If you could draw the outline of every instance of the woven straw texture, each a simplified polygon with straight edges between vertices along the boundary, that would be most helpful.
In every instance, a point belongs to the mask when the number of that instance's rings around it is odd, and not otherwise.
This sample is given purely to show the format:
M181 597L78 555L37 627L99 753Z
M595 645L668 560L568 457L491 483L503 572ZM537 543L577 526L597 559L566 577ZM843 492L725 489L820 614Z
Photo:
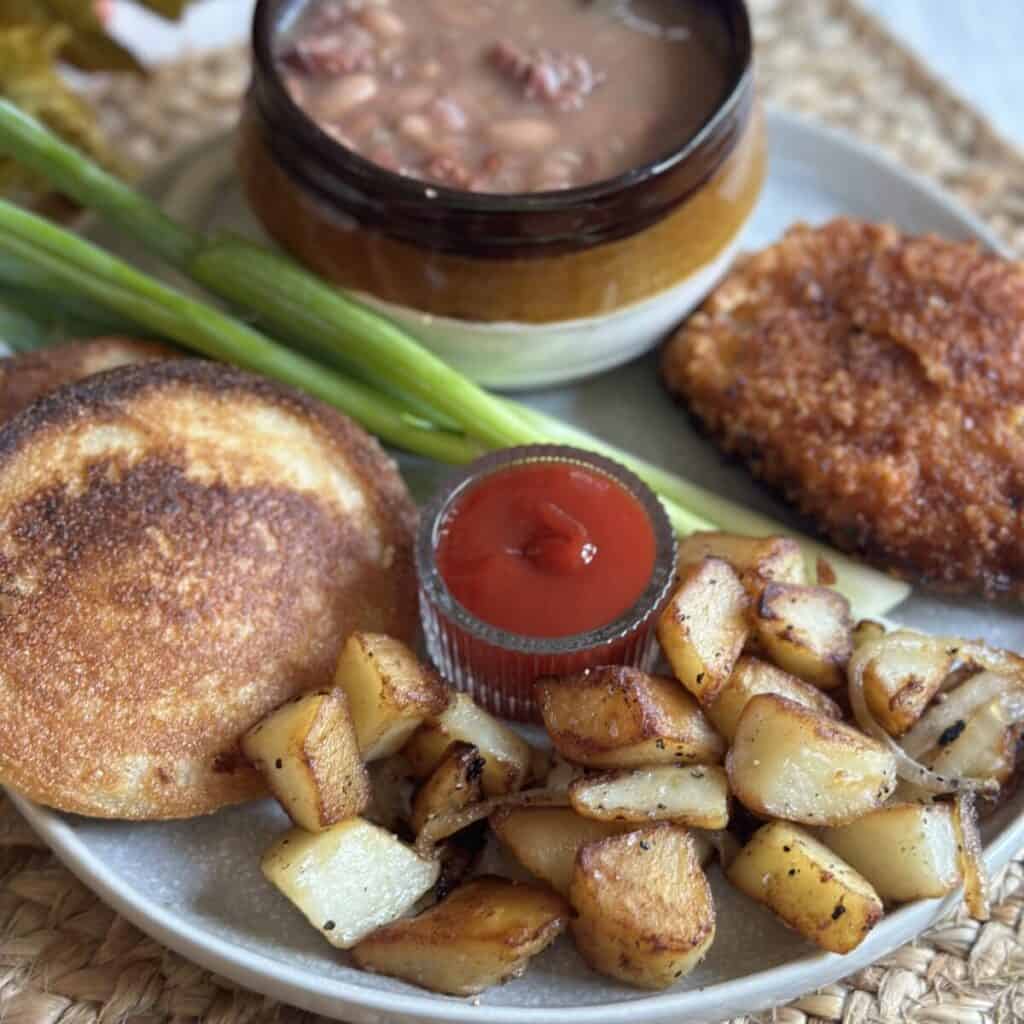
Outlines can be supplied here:
M769 99L795 110L827 120L889 151L905 164L936 179L974 209L1018 252L1024 253L1024 157L998 137L986 121L954 95L851 0L754 0L762 90ZM171 1024L198 1019L217 1024L315 1021L315 1017L245 992L170 953L117 917L57 863L14 811L0 797L0 1024ZM993 920L982 926L956 912L916 941L870 968L764 1017L784 1024L869 1024L904 1021L914 1024L1004 1024L1024 1020L1024 850L993 884ZM140 172L158 164L184 145L231 126L248 73L243 51L226 51L159 68L146 84L127 79L98 81L89 87L109 131ZM729 1024L754 1024L762 1018L743 1018Z

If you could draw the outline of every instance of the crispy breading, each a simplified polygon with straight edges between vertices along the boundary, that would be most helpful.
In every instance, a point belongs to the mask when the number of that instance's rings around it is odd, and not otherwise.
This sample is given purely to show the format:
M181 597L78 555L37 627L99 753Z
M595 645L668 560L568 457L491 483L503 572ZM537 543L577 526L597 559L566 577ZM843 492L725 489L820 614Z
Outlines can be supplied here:
M908 579L949 591L977 590L989 596L1024 593L1024 267L969 244L905 235L894 228L843 218L821 227L794 226L781 242L745 259L666 346L662 367L665 380L724 450L743 459L756 476L781 490L840 547Z
M50 393L0 427L0 781L49 806L97 816L144 819L192 816L262 794L266 786L238 750L240 736L283 700L328 684L342 644L351 630L377 630L411 640L416 624L416 590L411 553L416 511L393 463L374 440L340 413L287 387L218 363L170 360L108 371Z

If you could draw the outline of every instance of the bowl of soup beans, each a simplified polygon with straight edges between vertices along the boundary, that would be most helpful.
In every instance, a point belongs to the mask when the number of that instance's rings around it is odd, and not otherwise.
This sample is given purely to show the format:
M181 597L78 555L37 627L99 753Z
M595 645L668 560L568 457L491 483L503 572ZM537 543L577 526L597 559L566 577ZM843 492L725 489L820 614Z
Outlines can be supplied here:
M752 74L750 24L743 0L259 0L254 21L254 74L241 125L237 164L250 204L275 240L318 273L402 325L464 372L490 387L525 388L564 383L619 365L653 346L696 306L727 269L764 181L765 145Z

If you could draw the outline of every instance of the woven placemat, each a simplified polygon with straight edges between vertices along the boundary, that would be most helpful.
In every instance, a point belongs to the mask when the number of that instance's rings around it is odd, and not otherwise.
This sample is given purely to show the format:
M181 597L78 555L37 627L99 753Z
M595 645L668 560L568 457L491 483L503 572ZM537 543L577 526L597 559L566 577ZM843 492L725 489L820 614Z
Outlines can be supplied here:
M1001 139L984 118L957 97L852 0L753 0L762 88L767 98L797 111L825 119L889 151L903 163L939 181L982 216L1017 252L1024 253L1024 156ZM165 950L106 908L48 853L8 803L0 801L0 1024L172 1024L197 1019L220 1024L278 1021L315 1022L317 1018L248 993ZM752 1024L763 1019L788 1024L906 1022L914 1024L1004 1024L1024 1020L1024 850L995 882L993 919L983 926L956 912L914 942L870 968L762 1018L743 1018L730 1024ZM148 82L109 78L88 86L108 131L140 173L161 163L185 145L231 126L249 73L243 49L192 57L157 69Z

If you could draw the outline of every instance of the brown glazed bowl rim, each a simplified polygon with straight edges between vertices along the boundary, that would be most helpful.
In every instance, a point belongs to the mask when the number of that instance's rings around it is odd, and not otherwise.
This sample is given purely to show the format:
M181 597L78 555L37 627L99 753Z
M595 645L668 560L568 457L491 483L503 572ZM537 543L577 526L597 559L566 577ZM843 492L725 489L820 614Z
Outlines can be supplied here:
M698 131L662 156L613 177L570 189L529 193L483 193L450 188L387 170L338 142L292 99L279 72L274 47L282 20L309 0L257 0L253 18L252 40L254 71L248 104L264 127L264 140L275 159L293 179L320 200L352 216L363 225L426 247L453 249L467 255L531 255L518 250L542 245L546 254L580 249L633 234L652 224L699 189L724 162L743 134L754 104L753 47L750 17L745 0L706 0L719 9L730 33L733 51L730 87Z

